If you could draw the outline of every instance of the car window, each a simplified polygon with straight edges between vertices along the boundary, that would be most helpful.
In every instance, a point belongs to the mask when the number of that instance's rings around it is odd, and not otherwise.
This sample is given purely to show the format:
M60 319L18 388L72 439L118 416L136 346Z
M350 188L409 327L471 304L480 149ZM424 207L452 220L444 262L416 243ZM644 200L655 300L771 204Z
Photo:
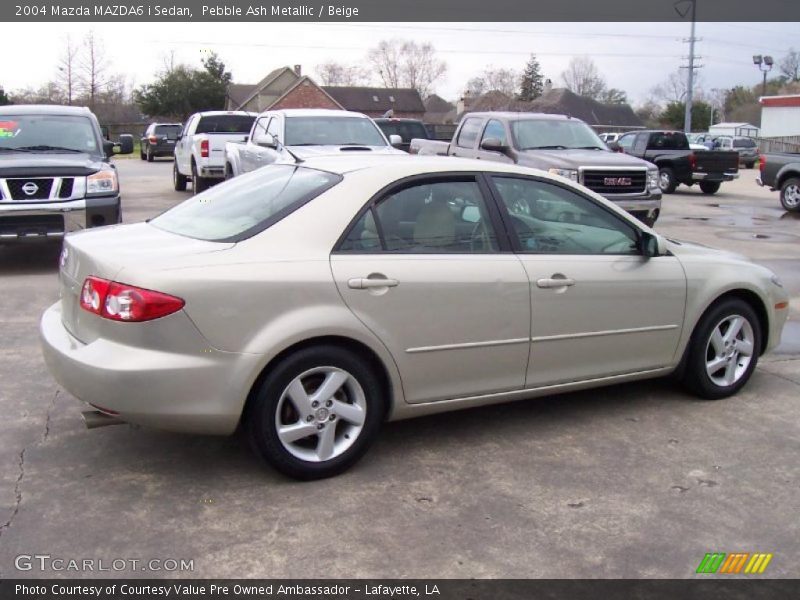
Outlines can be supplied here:
M408 143L415 138L427 139L428 135L424 125L418 121L393 121L378 121L377 123L380 128L387 137L391 135L400 135L404 143Z
M483 196L477 183L473 180L454 180L429 182L407 186L385 197L359 219L348 233L339 250L345 252L365 253L384 252L428 254L433 253L482 253L498 251L496 232L489 219Z
M252 130L252 142L255 144L260 144L265 142L265 138L267 131L269 125L272 118L269 116L265 116L257 119L255 126Z
M85 116L61 115L56 114L4 115L0 112L0 148L9 150L34 148L44 152L63 153L83 153L99 155L103 147L99 144L98 133L92 120Z
M634 153L640 154L644 154L646 152L649 135L647 134L638 134L635 136L631 136L635 141L633 149Z
M654 149L667 150L689 150L688 140L683 132L659 132L651 135L650 138L650 147Z
M733 147L738 148L751 148L756 147L756 143L752 139L742 138L738 138L733 141Z
M307 202L341 181L341 176L319 170L291 165L272 165L244 175L238 176L222 185L218 185L181 203L150 221L155 227L183 236L210 241L240 241L262 231L283 218Z
M154 134L157 135L165 136L169 139L172 140L176 139L181 129L181 125L158 125L154 127Z
M462 126L456 143L459 147L468 148L473 148L476 140L479 134L481 119L474 117L472 118L467 118Z
M195 133L245 133L249 133L255 117L247 115L224 114L220 115L205 115L200 118Z
M485 139L494 138L500 140L500 144L507 146L508 144L505 129L502 123L496 120L490 120L485 127L481 140L481 144Z
M279 129L280 123L279 118L275 117L270 120L266 130L268 134L272 135L274 139L279 139Z
M285 140L280 141L288 146L321 145L345 146L350 145L373 146L386 146L386 141L378 128L371 119L362 117L325 116L319 117L303 116L285 117L284 130Z
M534 119L524 118L510 123L512 135L516 142L515 146L521 150L532 149L555 149L606 148L594 131L585 122L574 119Z
M584 196L563 187L542 181L504 176L493 176L493 181L507 210L522 251L526 253L565 254L579 255L592 254L634 255L639 253L637 232L634 227Z
M632 133L621 137L617 140L619 146L626 150L630 150L633 144L635 137Z

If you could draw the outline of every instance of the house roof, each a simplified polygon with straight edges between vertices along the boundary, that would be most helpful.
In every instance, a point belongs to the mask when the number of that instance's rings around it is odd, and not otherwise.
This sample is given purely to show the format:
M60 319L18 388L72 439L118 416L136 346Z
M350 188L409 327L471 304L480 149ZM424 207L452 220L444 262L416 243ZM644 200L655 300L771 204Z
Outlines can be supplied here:
M426 112L439 113L446 113L455 108L455 105L445 100L436 94L431 94L424 101L424 105Z
M414 112L425 113L425 107L417 90L412 88L351 87L341 86L322 86L323 90L331 96L340 104L347 109L361 112L384 111L391 109L400 112Z
M628 104L604 104L587 97L580 96L565 88L554 88L547 91L538 98L529 103L530 109L537 112L566 114L580 119L591 125L607 125L640 127L643 123Z
M300 77L272 102L271 106L274 106L296 88L306 82L311 85L315 86L335 104L343 109L347 109L340 102L329 93L328 93L324 87L317 85L309 76Z
M248 98L252 96L258 87L252 84L230 84L228 88L228 96L233 104L238 108L242 106Z
M722 122L711 125L710 128L740 128L747 127L751 128L758 129L759 127L749 123L745 122Z
M295 73L290 67L286 66L274 70L269 73L260 81L256 84L247 86L242 84L237 84L243 87L251 87L250 93L243 98L240 102L237 102L235 108L238 109L251 101L256 95L260 94L268 99L271 106L278 98L284 95L287 88L272 90L272 93L266 93L273 82L281 75L287 71L295 77L295 81L300 79L300 76ZM233 101L233 97L229 92L229 95Z

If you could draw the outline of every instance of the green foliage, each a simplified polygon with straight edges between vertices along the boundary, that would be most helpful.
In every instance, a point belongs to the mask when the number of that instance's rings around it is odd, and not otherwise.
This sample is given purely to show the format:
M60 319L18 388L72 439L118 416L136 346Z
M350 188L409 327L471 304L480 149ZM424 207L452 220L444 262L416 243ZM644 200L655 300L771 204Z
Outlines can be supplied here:
M627 104L628 102L627 95L625 91L614 88L609 88L602 91L598 99L601 102L607 104Z
M670 102L665 108L660 117L661 122L668 127L678 130L683 130L685 115L685 102ZM708 129L711 117L711 107L708 103L701 101L695 101L692 106L692 131L707 131Z
M5 93L4 90L0 89L0 106L12 104L11 100L9 98Z
M542 95L544 87L543 77L540 64L533 53L526 65L520 80L520 90L518 96L518 100L530 101L535 99Z
M195 112L210 110L221 110L225 108L228 87L232 79L231 73L225 70L225 64L213 53L203 61L203 69L196 69L181 65L161 74L155 82L149 85L144 85L134 91L134 99L145 115L167 117L183 120Z

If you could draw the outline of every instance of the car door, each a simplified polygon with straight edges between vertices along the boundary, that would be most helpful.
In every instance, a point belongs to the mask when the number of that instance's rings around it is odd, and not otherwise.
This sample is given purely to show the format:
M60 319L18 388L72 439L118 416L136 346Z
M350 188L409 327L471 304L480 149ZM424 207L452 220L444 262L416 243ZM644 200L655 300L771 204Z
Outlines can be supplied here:
M640 232L633 224L593 199L565 186L533 177L494 175L489 178L499 199L507 227L515 233L513 241L531 282L531 351L526 386L531 387L595 379L619 374L653 370L673 363L683 323L686 288L684 272L678 260L672 255L645 258L639 249Z
M522 389L528 358L530 325L529 286L525 270L504 239L497 236L501 229L497 209L487 202L485 185L473 174L439 175L399 184L370 202L330 258L335 283L348 307L382 342L391 353L400 371L406 402L419 403Z
M496 119L489 119L484 128L476 152L475 158L507 163L514 163L513 159L499 151L491 151L482 149L483 141L489 139L496 139L504 146L508 147L510 145L508 133L504 124L500 121Z
M623 153L631 153L633 149L634 142L636 138L636 134L629 134L621 136L616 142Z
M176 145L175 150L175 158L178 169L178 171L184 175L191 175L191 152L192 134L195 124L200 117L194 114L187 122L182 132L181 138Z

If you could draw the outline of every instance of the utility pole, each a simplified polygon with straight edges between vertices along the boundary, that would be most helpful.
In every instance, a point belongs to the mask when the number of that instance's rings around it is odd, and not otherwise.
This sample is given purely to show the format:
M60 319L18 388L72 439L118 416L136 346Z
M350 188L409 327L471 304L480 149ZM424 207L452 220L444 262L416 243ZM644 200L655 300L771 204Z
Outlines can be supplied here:
M687 89L685 107L684 132L688 134L691 132L694 73L695 69L701 67L701 65L695 65L695 60L700 57L695 57L695 43L699 39L695 37L696 15L696 6L697 0L680 0L674 4L676 12L682 17L685 17L689 11L679 9L678 6L689 2L691 5L691 31L690 38L687 40L690 46L689 51L688 66L683 68L688 68Z

